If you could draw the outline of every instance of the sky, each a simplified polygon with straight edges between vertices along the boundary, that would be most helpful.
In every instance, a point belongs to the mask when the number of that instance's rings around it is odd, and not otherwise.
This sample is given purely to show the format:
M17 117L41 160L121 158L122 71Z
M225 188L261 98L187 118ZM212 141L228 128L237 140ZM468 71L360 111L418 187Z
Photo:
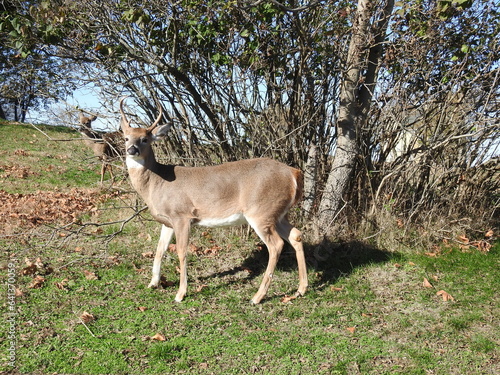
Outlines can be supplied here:
M101 102L98 90L91 86L86 86L75 91L73 95L50 105L47 109L42 108L38 110L30 110L27 115L26 120L27 122L48 124L53 125L61 125L77 127L79 125L78 118L79 108L97 115L99 117L91 124L95 130L108 131L113 131L117 129L119 121L119 116L110 111L118 111L118 99L116 103L116 107L111 109L105 108Z

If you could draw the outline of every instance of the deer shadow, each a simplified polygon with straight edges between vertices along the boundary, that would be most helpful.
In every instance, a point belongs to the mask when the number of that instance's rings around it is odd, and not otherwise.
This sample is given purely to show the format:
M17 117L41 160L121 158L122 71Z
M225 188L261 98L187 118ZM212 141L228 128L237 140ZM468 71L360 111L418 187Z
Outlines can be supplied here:
M355 270L364 266L372 264L385 263L398 256L397 254L376 248L378 247L358 241L339 242L337 243L325 240L319 244L304 244L304 249L308 271L308 273L315 272L317 276L312 284L310 284L310 288L321 290L336 282L339 278L348 276ZM246 279L251 280L260 276L266 269L269 257L267 249L263 246L259 249L254 250L249 257L244 260L242 264L231 269L213 273L204 279L219 277L231 276L246 270ZM281 255L276 268L282 271L290 271L297 270L297 265L295 253L292 247L286 244Z

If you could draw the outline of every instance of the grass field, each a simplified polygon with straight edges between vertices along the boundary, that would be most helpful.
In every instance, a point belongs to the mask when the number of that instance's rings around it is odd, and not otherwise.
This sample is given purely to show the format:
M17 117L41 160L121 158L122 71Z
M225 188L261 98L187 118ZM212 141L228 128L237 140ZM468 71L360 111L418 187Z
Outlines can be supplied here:
M162 267L162 287L156 290L147 289L159 228L141 208L126 181L99 187L99 165L79 141L53 141L31 126L4 123L0 124L0 189L3 198L1 289L4 323L0 332L0 373L25 374L434 374L500 374L500 273L500 245L497 241L488 252L471 247L456 248L439 244L434 250L403 247L380 249L363 242L306 244L310 289L304 297L290 300L285 297L294 293L298 284L298 274L293 252L287 248L282 255L267 298L255 307L248 302L257 289L267 262L267 253L255 235L243 229L194 229L189 260L189 292L183 303L173 303L178 281L176 254L168 253ZM50 138L69 140L80 136L68 128L40 127ZM15 204L28 201L23 208ZM132 219L122 226L121 220Z

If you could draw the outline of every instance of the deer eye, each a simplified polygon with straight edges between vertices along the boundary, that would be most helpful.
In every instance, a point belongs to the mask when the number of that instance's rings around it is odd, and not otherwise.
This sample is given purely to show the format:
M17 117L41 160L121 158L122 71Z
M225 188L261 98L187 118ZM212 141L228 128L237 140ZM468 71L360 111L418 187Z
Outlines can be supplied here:
M127 137L125 137L125 141L128 142L129 140L129 138Z

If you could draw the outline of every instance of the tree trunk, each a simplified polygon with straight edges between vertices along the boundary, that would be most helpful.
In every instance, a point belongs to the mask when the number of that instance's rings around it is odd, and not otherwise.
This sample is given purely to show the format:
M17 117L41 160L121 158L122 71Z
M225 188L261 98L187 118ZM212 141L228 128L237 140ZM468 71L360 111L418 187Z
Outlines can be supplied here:
M380 60L382 53L381 42L385 36L389 17L392 12L394 1L388 0L380 19L376 26L383 29L373 34L370 21L374 15L375 9L374 2L369 0L359 0L346 62L346 67L342 80L337 128L338 128L337 145L332 166L319 207L315 228L316 239L320 239L329 233L336 217L344 205L344 196L349 187L359 154L359 144L357 128L366 122L366 117L369 111L373 89L375 85ZM365 86L363 90L359 91L362 81ZM367 57L371 57L368 64ZM368 78L371 82L366 81Z

